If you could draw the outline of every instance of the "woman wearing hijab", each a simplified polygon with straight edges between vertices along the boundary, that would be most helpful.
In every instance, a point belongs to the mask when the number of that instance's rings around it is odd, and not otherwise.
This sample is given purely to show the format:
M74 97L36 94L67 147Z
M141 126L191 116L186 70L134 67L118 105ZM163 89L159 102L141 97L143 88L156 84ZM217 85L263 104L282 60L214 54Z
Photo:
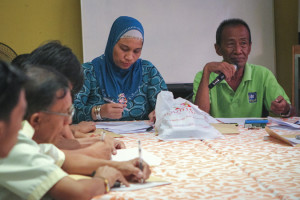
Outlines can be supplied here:
M109 36L104 54L87 63L83 64L85 78L84 85L80 92L76 95L74 103L76 110L74 118L75 124L81 121L102 120L144 120L149 119L153 121L155 116L154 111L156 103L156 99L159 92L168 89L161 75L151 62L139 58L141 54L144 38L144 31L140 22L133 18L125 16L121 16L115 20L111 28Z

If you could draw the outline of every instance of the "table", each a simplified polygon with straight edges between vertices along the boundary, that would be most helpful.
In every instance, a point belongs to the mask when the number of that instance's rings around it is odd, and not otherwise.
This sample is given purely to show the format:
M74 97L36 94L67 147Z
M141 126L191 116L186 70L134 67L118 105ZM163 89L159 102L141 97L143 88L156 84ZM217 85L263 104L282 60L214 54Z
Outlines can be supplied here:
M128 148L137 147L137 139L141 140L144 149L162 158L162 162L160 166L152 167L152 174L168 181L172 182L172 184L148 189L126 192L110 192L109 194L96 197L95 200L102 199L300 199L300 147L292 147L278 140L264 136L268 135L264 129L256 130L248 130L239 125L240 134L236 135L226 135L224 139L210 140L203 141L199 140L183 141L158 141L155 137L153 133L128 134L122 139ZM295 118L291 120L299 120Z

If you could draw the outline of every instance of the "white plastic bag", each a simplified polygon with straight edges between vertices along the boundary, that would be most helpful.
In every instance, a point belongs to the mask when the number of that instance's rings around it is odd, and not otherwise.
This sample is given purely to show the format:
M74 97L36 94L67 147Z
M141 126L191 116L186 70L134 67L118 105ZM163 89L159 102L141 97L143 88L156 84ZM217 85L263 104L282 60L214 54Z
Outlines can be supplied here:
M224 137L221 133L208 123L219 123L218 121L205 112L199 109L198 107L187 100L180 98L174 99L172 93L167 91L161 91L158 96L155 110L156 114L156 118L155 127L158 132L158 138L162 140L179 140L202 139L212 139Z

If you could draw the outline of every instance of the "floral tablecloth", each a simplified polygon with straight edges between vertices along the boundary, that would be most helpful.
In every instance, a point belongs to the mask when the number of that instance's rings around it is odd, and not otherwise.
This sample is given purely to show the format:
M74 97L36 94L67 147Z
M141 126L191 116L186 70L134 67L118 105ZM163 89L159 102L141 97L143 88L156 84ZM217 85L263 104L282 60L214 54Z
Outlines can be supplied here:
M173 184L146 189L127 192L111 192L108 194L96 197L93 199L300 199L300 147L292 147L276 139L270 138L264 129L249 130L240 125L239 128L240 134L234 135L226 135L224 139L210 140L203 141L199 140L181 141L159 141L153 133L128 134L122 139L128 148L137 147L137 140L141 140L143 148L161 158L162 162L160 166L152 167L152 174L173 183Z

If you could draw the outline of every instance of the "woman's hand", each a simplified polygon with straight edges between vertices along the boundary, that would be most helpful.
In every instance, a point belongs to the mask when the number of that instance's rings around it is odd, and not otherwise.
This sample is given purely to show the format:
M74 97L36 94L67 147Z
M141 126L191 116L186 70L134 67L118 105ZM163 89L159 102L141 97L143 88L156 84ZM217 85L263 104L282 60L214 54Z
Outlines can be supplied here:
M113 103L102 104L100 114L102 118L116 119L120 119L121 118L125 107L127 107L127 104Z
M149 120L150 121L148 122L155 123L156 119L156 117L155 110L153 110L148 116Z

